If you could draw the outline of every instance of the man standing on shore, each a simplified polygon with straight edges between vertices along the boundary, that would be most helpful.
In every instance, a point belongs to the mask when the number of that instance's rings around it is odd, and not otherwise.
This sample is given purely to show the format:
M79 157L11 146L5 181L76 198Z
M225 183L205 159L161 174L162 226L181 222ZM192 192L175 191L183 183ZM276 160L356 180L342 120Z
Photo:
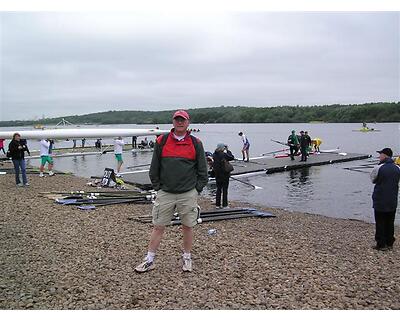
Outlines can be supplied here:
M372 197L376 227L376 231L375 235L376 245L374 249L384 251L392 249L395 240L394 233L394 223L397 206L400 174L400 169L394 162L392 158L393 154L392 150L388 147L378 151L380 163L371 171L371 180L375 185Z
M193 238L193 227L197 224L198 212L197 198L208 181L205 154L201 141L193 136L187 131L190 121L189 114L183 110L177 110L173 116L173 129L167 134L159 136L156 141L149 173L153 188L158 192L152 211L154 228L152 232L147 255L142 263L136 267L135 271L142 273L154 269L154 258L165 231L165 226L170 225L175 212L179 214L182 223L183 239L183 271L192 271L192 264L191 253Z

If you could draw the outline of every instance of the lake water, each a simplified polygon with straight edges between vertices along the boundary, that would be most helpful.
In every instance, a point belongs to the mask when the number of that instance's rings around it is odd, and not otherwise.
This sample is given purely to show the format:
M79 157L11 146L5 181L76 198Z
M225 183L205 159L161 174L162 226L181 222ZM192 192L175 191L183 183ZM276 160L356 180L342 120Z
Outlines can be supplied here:
M370 181L368 173L345 170L344 168L365 164L370 160L361 160L352 162L314 167L268 175L264 174L241 179L263 188L256 191L240 182L230 181L229 198L233 200L244 201L253 204L282 208L289 210L320 214L332 217L357 219L369 222L373 222L373 214L371 197L373 186ZM213 151L218 142L226 143L237 158L241 158L241 142L238 132L243 131L251 142L250 157L255 157L263 153L284 148L285 147L270 140L286 141L291 130L308 130L311 137L320 137L323 141L320 149L333 149L339 147L342 152L353 152L373 155L373 159L377 157L376 151L384 147L391 147L395 154L400 154L400 123L369 124L369 126L381 131L371 132L357 132L351 131L362 126L358 123L347 123L331 124L308 123L304 124L192 124L191 127L201 130L193 134L202 140L206 151ZM61 158L55 158L55 169L72 172L83 177L97 176L101 175L105 167L115 167L115 160L113 154L109 153L104 155L81 156ZM124 167L149 163L151 159L151 152L136 153L124 152ZM111 125L98 127L153 128L156 126L142 125ZM205 192L212 196L215 192L215 186L210 184ZM38 141L29 141L30 150L38 149ZM57 147L66 146L72 146L72 141L57 143ZM30 165L39 166L39 160L28 160ZM13 130L17 131L24 128L1 128L1 130ZM160 129L170 129L172 125L160 125ZM94 140L87 140L85 145L94 145ZM396 215L396 224L400 224L400 216ZM111 139L104 139L103 143L112 143ZM125 140L130 143L130 139Z

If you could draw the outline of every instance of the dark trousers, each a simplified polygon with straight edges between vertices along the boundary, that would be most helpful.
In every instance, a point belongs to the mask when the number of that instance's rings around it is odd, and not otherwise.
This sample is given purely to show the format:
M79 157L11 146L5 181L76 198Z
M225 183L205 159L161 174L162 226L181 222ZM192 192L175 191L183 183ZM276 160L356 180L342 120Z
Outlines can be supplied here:
M294 160L294 156L298 151L298 147L294 146L290 146L290 156L292 160Z
M301 161L307 161L307 147L301 147Z
M17 184L21 183L19 175L20 173L20 169L21 169L23 184L25 185L27 182L26 169L25 160L24 159L20 160L12 160L14 166L15 172L16 185Z
M222 179L216 179L216 184L217 188L216 195L216 206L221 206L221 193L222 195L222 206L224 207L228 206L228 194L229 180L229 176L226 180L226 178Z
M396 211L388 212L381 212L376 210L374 211L376 227L375 239L378 247L392 246L395 240L394 235L394 223Z

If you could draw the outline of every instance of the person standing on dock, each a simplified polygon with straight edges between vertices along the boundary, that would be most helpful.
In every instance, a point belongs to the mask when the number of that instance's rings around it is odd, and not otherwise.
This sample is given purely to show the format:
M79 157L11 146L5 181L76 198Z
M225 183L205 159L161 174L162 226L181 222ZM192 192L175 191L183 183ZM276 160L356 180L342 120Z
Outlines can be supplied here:
M170 225L175 212L178 212L182 224L183 240L182 270L188 272L192 271L192 263L191 252L193 240L193 227L197 224L199 211L196 199L208 182L207 167L203 145L199 139L190 135L188 129L190 122L189 114L183 110L177 110L173 116L173 129L167 134L162 135L156 139L149 175L154 189L158 192L152 212L154 226L148 248L148 252L143 262L136 267L135 271L141 273L154 269L154 258L163 236L166 226Z
M297 154L299 147L299 141L297 135L295 134L295 130L293 130L292 129L291 134L288 138L287 143L290 148L290 156L291 160L294 160L294 156Z
M228 189L229 185L230 173L226 168L226 163L235 159L231 152L225 144L219 143L213 155L213 169L215 176L217 189L216 194L216 208L219 209L228 207ZM221 205L221 194L222 196L222 208Z
M394 225L395 217L398 201L398 194L400 175L400 169L394 162L392 158L393 154L392 150L388 147L378 151L380 163L371 171L371 181L375 184L373 194L372 196L376 229L375 235L376 245L373 249L384 251L392 249L395 240L394 233Z
M24 153L26 150L26 145L21 143L21 138L19 133L14 133L13 138L9 144L8 149L14 166L16 183L17 186L29 186L26 173L26 166L24 157ZM19 175L21 168L22 179L22 183L21 183Z
M312 141L311 137L308 135L308 131L305 131L305 138L306 140L308 145L307 146L307 154L308 156L311 150L312 142Z
M119 177L120 177L120 172L123 162L122 155L124 144L125 144L124 141L121 136L114 140L114 151L115 157L117 161L117 172L116 176Z
M301 131L300 132L301 135L299 141L301 154L301 158L300 162L305 161L303 162L307 161L307 151L309 144L308 140L305 135L303 130Z
M39 176L44 178L44 169L47 162L48 164L48 170L49 176L53 176L54 172L52 171L53 167L53 159L50 154L51 150L50 149L51 145L51 141L47 139L42 139L40 142L40 155L41 159L40 172Z
M239 134L238 134L242 139L243 144L242 151L243 161L248 162L249 162L249 152L250 144L248 139L243 132L239 132Z
M138 148L137 147L137 136L132 136L132 149Z

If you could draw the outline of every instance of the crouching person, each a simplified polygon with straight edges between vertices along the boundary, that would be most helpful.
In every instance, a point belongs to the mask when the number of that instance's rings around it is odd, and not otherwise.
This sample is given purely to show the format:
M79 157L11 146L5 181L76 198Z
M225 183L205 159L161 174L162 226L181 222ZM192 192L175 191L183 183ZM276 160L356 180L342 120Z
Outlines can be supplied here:
M154 269L154 261L155 255L163 236L166 226L170 225L175 212L179 214L182 223L183 239L183 271L192 271L192 264L191 253L193 238L193 228L197 223L198 214L197 203L197 197L208 182L207 167L204 150L200 140L190 135L188 128L190 121L188 113L183 110L177 110L173 116L173 129L167 134L159 136L156 141L149 173L153 188L158 192L152 211L154 227L151 236L147 254L142 263L134 269L138 272L145 272Z

